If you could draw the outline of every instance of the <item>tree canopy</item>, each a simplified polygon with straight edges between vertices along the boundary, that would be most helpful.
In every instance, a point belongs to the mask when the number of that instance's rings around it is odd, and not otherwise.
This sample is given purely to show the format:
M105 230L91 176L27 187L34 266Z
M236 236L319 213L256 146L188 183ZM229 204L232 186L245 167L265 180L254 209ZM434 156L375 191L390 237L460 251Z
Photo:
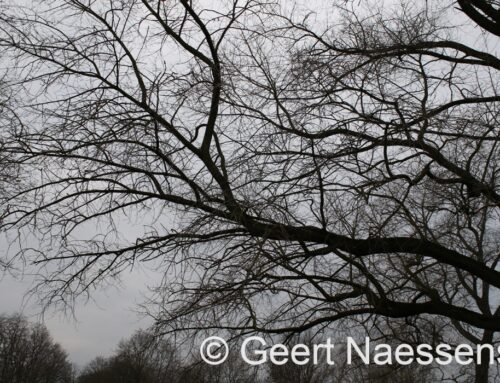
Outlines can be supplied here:
M4 232L36 240L36 246L22 246L14 256L41 265L46 274L43 283L46 302L64 304L113 278L130 265L149 262L165 274L164 283L157 288L151 312L164 332L220 328L232 331L274 333L299 332L350 319L362 321L377 318L444 318L469 339L492 342L500 327L500 310L494 293L500 288L499 253L499 114L498 1L402 2L398 4L336 1L322 2L247 0L241 1L54 0L34 1L31 9L7 2L1 15L0 42L7 67L4 79L16 117L7 122L0 138L3 153L18 170L1 201L0 227ZM134 234L120 235L126 218L133 220Z

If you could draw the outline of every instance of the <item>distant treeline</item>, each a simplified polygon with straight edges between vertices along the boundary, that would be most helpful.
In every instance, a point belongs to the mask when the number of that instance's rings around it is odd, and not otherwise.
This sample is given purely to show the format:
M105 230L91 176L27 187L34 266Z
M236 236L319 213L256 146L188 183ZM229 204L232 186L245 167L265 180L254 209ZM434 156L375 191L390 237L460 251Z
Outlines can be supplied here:
M0 320L0 383L251 383L255 382L292 383L366 382L375 383L391 382L412 383L425 383L434 381L434 376L431 368L419 366L395 366L381 367L358 364L348 365L339 353L336 357L334 367L325 363L317 365L310 363L300 366L290 363L279 366L271 364L256 367L246 364L240 357L237 346L232 349L227 360L221 366L210 366L200 359L196 345L179 347L169 340L147 331L138 331L129 338L121 341L113 355L108 357L97 357L78 371L70 362L67 354L60 345L53 340L45 326L41 324L32 324L20 315L1 315ZM290 346L299 343L314 344L311 338L304 334L289 341Z

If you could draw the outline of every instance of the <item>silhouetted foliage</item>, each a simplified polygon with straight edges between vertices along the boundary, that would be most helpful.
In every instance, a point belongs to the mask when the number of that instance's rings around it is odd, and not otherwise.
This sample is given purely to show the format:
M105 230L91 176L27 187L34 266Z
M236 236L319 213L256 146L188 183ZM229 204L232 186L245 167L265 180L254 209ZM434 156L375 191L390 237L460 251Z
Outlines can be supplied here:
M55 343L44 326L40 324L30 324L20 315L9 316L1 315L0 320L0 382L5 383L72 383L73 369L67 359L67 355L59 344Z
M226 329L236 333L262 332L270 334L293 333L355 321L368 327L381 318L413 318L418 325L439 316L466 342L496 344L500 325L500 308L495 292L500 287L499 92L500 59L496 53L498 1L403 1L386 5L368 1L327 1L320 7L317 2L260 0L205 1L93 0L33 1L30 9L10 1L0 15L0 46L5 52L5 84L16 97L19 121L2 134L2 151L25 178L0 203L0 229L18 236L36 234L41 244L35 248L27 245L12 257L40 264L45 276L39 290L45 303L65 305L103 283L111 282L125 269L142 261L165 273L163 282L155 291L150 310L162 332L197 334L208 329ZM127 218L135 214L134 235L120 235ZM476 382L486 382L490 373L486 364L476 369Z
M78 382L80 383L173 383L178 381L179 368L180 364L177 353L167 341L161 340L144 331L139 331L128 339L119 343L116 354L109 358L98 357L88 364L81 373Z
M251 383L256 381L256 370L239 358L237 352L232 353L230 357L220 366L210 366L197 357L181 357L182 352L175 349L169 341L145 331L139 331L119 344L115 354L107 358L97 357L86 366L79 375L78 383Z

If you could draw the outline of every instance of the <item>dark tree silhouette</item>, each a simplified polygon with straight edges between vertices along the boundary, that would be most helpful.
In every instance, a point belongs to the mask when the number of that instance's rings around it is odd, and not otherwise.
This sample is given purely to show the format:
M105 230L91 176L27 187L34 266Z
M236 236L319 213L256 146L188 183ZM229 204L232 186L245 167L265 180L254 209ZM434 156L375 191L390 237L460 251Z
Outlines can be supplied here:
M249 383L256 382L256 371L239 359L237 353L232 353L231 357L221 366L209 366L198 358L182 356L182 349L176 348L171 342L151 332L139 331L126 340L121 341L114 355L107 358L97 357L84 367L78 378L78 383ZM189 354L184 350L185 355Z
M457 0L458 3L462 11L480 26L486 30L500 37L500 2L497 0Z
M47 303L66 303L138 262L150 262L167 275L150 310L164 331L191 331L217 328L245 332L299 332L349 318L364 321L378 317L445 317L465 336L491 343L500 329L499 308L492 292L500 287L499 257L498 78L500 62L494 51L498 2L481 1L401 3L388 10L366 2L328 2L325 17L309 12L307 2L240 0L218 2L123 0L96 1L57 0L37 3L33 11L14 5L3 11L0 42L9 64L6 81L18 100L20 122L9 128L2 141L3 148L25 179L2 204L1 229L24 236L35 230L41 245L23 248L18 255L49 270L42 286ZM136 238L120 236L125 219L136 213ZM490 32L478 33L477 25Z
M108 358L97 357L86 366L82 371L78 379L78 383L174 383L178 382L181 364L180 366L179 356L176 351L168 341L156 337L145 331L138 331L129 338L119 343L116 354Z
M72 383L73 373L73 368L67 359L67 355L60 345L54 342L45 327L39 324L35 325L29 323L22 317L17 315L11 316L1 315L0 320L0 382L17 383Z

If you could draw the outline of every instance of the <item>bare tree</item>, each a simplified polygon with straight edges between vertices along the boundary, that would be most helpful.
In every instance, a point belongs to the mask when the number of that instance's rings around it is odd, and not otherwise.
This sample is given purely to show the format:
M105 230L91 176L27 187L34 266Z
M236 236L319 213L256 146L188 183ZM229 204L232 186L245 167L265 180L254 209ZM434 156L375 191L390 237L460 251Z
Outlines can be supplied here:
M179 376L181 372L181 365L178 354L171 344L166 340L154 336L150 333L146 331L138 331L129 338L120 342L114 355L108 358L97 357L88 364L82 371L78 379L79 383L96 383L100 382L115 383L175 383L179 381Z
M115 371L124 376L128 376L130 382L140 381L142 382L149 381L157 383L169 383L177 382L180 368L180 361L179 356L171 343L163 339L157 337L146 331L139 331L133 335L130 339L120 342L114 362L115 366Z
M378 317L446 317L462 335L493 344L500 329L499 309L492 292L500 287L499 257L498 122L498 74L500 62L490 45L496 36L490 25L498 11L497 1L447 2L381 7L329 2L325 19L309 11L305 2L278 2L252 0L219 2L122 0L96 1L57 0L37 3L33 11L14 5L3 12L0 45L9 52L9 84L25 102L21 122L4 142L5 151L30 179L2 204L1 229L21 233L38 232L41 246L22 249L21 256L50 270L44 281L47 303L65 303L137 262L154 262L165 271L165 283L158 289L153 314L164 331L219 329L273 333L298 332L350 318L364 321ZM136 239L119 236L124 217L136 213L142 220ZM486 32L470 42L478 22ZM488 374L478 371L476 381L485 382Z
M67 359L67 355L60 345L54 342L44 325L32 325L20 316L0 316L0 381L12 383L72 383L73 369Z
M347 382L345 371L346 366L338 362L342 361L343 357L339 352L332 352L330 356L331 360L329 362L335 362L335 365L329 365L326 358L319 363L309 360L305 363L304 358L301 362L304 364L297 364L289 358L285 364L275 364L268 361L268 366L270 381L274 383L285 383L289 382L306 383L325 383L334 381ZM287 345L290 350L297 345L305 345L311 350L319 342L315 341L313 334L308 332L300 334L288 338L284 338L283 343Z
M180 372L180 376L179 383L256 383L268 381L266 373L257 367L251 366L241 359L237 347L230 349L228 357L223 364L217 365L209 365L202 360L197 354L191 356L186 363L184 363Z
M197 354L194 358L181 347L177 348L168 340L148 331L138 331L129 338L120 342L115 353L108 358L98 357L91 361L82 371L78 379L78 383L193 383L249 383L256 382L257 370L246 364L233 352L226 362L219 366L211 366L204 363Z
M115 370L113 369L112 360L102 357L96 357L85 366L80 372L78 378L78 383L96 383L113 382L113 378L116 381L114 374Z
M500 4L497 0L457 0L458 3L462 11L484 29L500 37L500 18L498 10L499 10Z
M347 359L347 347L344 336L335 336L332 342L335 346L328 355L323 349L317 356L317 361L310 357L307 363L299 365L290 360L281 365L268 363L270 380L274 383L327 383L332 382L355 383L361 382L378 383L392 382L411 383L429 383L439 381L439 376L433 372L440 366L434 365L421 366L417 364L403 365L394 364L378 365L367 365L358 357L354 355L351 361ZM358 331L362 337L369 335L374 342L382 341L386 344L390 344L396 347L402 342L416 347L418 345L425 342L431 343L429 334L425 334L425 326L420 327L414 332L409 331L408 327L401 324L396 329L395 321L391 321L382 332L381 324L365 331ZM327 334L314 334L307 332L284 339L284 343L291 349L298 344L307 346L310 350L314 350L314 345L323 344ZM416 333L424 335L424 339L412 340ZM395 331L389 335L388 330ZM353 336L355 331L351 331ZM330 334L331 339L334 334Z

